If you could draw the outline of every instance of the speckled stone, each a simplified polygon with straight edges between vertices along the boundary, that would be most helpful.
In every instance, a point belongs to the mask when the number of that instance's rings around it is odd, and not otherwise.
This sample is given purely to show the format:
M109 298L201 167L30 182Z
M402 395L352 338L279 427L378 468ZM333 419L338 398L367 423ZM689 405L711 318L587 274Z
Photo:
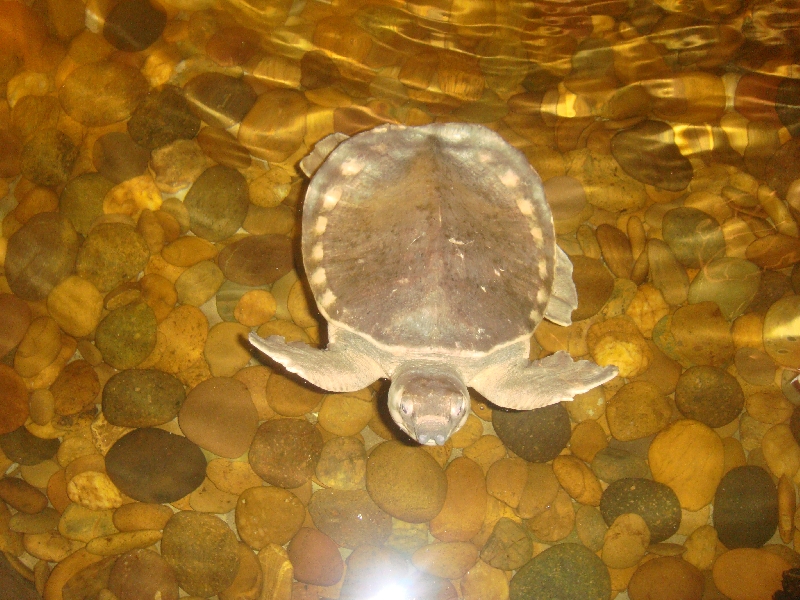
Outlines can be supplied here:
M134 430L120 438L107 453L105 463L108 475L114 484L124 493L136 500L155 503L172 502L186 496L202 484L206 469L206 460L199 447L184 437L153 428L143 428Z
M655 384L643 381L635 381L627 384L620 388L607 404L606 414L612 435L618 440L627 441L643 438L658 432L669 422L672 411L671 403L661 392Z
M571 543L563 543L551 547L540 553L518 570L510 582L509 600L547 600L555 598L590 600L607 600L611 595L611 584L609 572L600 559L586 547Z
M35 436L23 426L0 436L0 447L7 458L22 465L35 465L54 457L60 445L59 439L43 439Z
M661 556L640 565L633 574L628 585L628 594L631 600L657 600L671 598L679 598L683 600L699 600L704 597L704 579L700 570L686 561L676 556Z
M693 175L691 162L683 156L673 140L672 126L660 121L647 120L639 123L632 128L620 131L611 139L611 153L625 172L638 181L662 189L672 191L681 191L689 185Z
M92 149L92 161L99 174L109 181L118 184L146 173L150 156L149 151L136 143L127 132L115 132L107 133L96 140Z
M546 462L556 457L568 444L571 432L569 417L565 408L559 403L544 408L528 411L513 411L497 410L493 411L492 421L497 435L510 450L522 458L531 462Z
M43 186L55 186L65 183L68 179L75 161L78 155L78 150L68 135L54 128L49 128L37 132L24 143L20 159L22 174L31 181Z
M210 125L226 129L240 122L252 107L258 97L252 87L246 81L221 73L209 72L200 74L189 81L184 87L184 93L191 106L193 112Z
M250 448L249 461L255 472L269 484L291 489L303 485L314 473L323 445L321 434L306 419L279 418L262 423L256 433Z
M344 490L363 489L365 484L366 464L366 453L363 443L355 437L333 437L324 444L316 469L316 475L320 482L327 487Z
M0 364L0 435L9 433L24 425L30 413L29 402L29 392L22 377L7 365Z
M677 531L681 520L681 511L680 504L676 495L669 487L661 483L645 479L626 478L618 480L610 484L603 494L600 504L600 509L606 523L610 525L619 516L626 513L637 513L645 520L651 533L651 543L658 543L665 540Z
M95 335L95 343L105 362L117 369L129 369L135 367L147 358L155 347L157 324L154 312L145 302L136 302L119 308L108 314L98 325Z
M48 212L35 215L8 239L4 265L5 273L11 292L25 300L43 300L55 286L73 271L80 246L80 240L69 220L59 213Z
M320 489L312 495L308 508L310 514L316 527L341 546L352 549L364 544L383 544L392 533L392 518L376 504L365 490Z
M191 511L184 511L175 514L166 524L161 542L162 556L175 571L180 587L190 594L206 597L211 596L227 588L234 580L239 564L237 549L238 543L236 537L227 524L215 516Z
M199 118L189 111L189 103L174 87L166 86L157 91L151 91L133 113L127 124L128 132L133 140L142 147L151 150L167 145L179 139L193 139L199 132L201 123ZM146 3L148 0L137 0Z
M725 241L720 226L714 218L700 210L689 207L680 207L668 211L663 218L662 228L664 240L669 246L678 261L687 268L698 268L725 254Z
M194 183L185 197L184 204L189 213L191 231L201 237L210 241L218 241L226 239L235 233L242 225L246 216L249 202L247 182L239 172L232 168L218 165L205 170Z
M248 489L241 493L236 507L235 518L237 530L242 540L252 548L259 550L271 544L285 545L297 533L303 524L306 514L304 505L298 497L288 490L271 486L256 486Z
M293 257L291 241L287 236L265 234L246 237L225 247L218 256L217 261L227 279L238 284L255 287L273 283L291 271L293 264Z
M64 109L73 119L86 126L102 126L128 119L148 91L148 83L138 68L119 62L101 62L83 64L69 74L59 91L59 99Z
M532 542L523 525L505 517L501 517L495 524L489 537L480 552L480 558L490 566L507 571L517 570L530 560L532 556Z
M179 596L178 584L175 572L160 554L149 549L138 549L127 552L119 557L111 570L108 583L108 589L115 595L118 600L142 600L146 598L161 598L161 600L177 600Z
M185 398L184 386L175 376L153 369L128 369L115 374L108 380L103 388L102 401L103 413L110 424L127 427L149 427L162 424L172 420L176 416Z
M612 483L620 479L629 478L650 478L651 474L645 459L623 448L613 447L606 447L596 454L591 464L592 470L599 479L608 483Z
M103 293L109 292L122 282L132 279L143 270L150 256L150 252L145 240L132 226L121 223L103 223L94 227L78 253L76 267L77 274L93 284Z
M717 489L714 501L714 526L722 543L729 549L746 547L757 548L762 546L773 536L778 524L778 497L776 487L767 471L757 466L747 465L731 469L722 479Z
M687 369L679 378L675 393L675 402L678 408L684 416L701 422L713 428L720 427L736 419L744 407L745 399L740 385L734 377L722 369L711 366L697 366Z
M50 391L53 395L55 412L59 415L66 416L76 414L94 407L96 398L102 388L97 373L86 360L78 359L67 364L50 387Z
M367 491L378 506L391 515L404 521L415 523L429 521L439 513L444 503L447 489L447 479L444 472L432 456L420 447L407 446L397 441L389 441L381 444L372 450L367 461Z

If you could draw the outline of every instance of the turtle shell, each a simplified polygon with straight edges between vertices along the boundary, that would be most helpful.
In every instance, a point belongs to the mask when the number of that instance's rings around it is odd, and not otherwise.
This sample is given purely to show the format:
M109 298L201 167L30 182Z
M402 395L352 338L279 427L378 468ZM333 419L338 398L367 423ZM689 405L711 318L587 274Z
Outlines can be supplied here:
M543 316L553 283L556 251L553 222L540 179L523 155L486 127L468 124L434 124L417 127L386 125L355 135L335 148L312 177L304 202L302 244L304 264L311 288L321 312L330 322L361 334L395 351L411 348L485 353L502 344L530 335Z

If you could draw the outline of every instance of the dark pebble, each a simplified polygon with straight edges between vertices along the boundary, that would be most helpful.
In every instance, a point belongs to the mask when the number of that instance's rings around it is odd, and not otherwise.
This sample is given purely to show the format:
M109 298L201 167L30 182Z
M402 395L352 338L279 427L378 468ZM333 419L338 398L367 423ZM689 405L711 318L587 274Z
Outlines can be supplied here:
M185 399L184 385L173 375L154 369L128 369L115 374L108 380L103 389L102 400L103 412L108 422L114 425L129 427L149 427L166 423L176 417Z
M122 0L112 8L105 20L103 35L108 42L116 48L125 52L138 52L144 50L150 46L161 36L166 24L167 16L163 11L157 9L147 0Z
M366 490L354 490L320 489L312 495L308 510L317 528L331 538L339 545L351 549L366 543L383 544L392 533L392 518L376 505Z
M119 600L140 600L160 598L162 600L177 600L179 596L178 582L174 571L161 555L149 549L139 549L124 553L118 558L110 573L108 588Z
M795 137L787 141L779 148L768 162L766 169L766 177L768 185L774 189L781 198L785 198L791 183L800 178L800 138Z
M784 78L779 85L777 90L775 108L780 120L794 138L800 136L800 80L789 78Z
M506 517L503 517L497 521L491 534L481 550L480 556L482 560L491 566L506 571L517 570L531 559L533 550L532 542L524 526Z
M11 432L0 436L0 448L6 456L11 460L25 466L32 466L54 457L60 445L59 439L44 439L34 436L23 426Z
M736 378L720 368L702 365L689 368L679 378L675 393L675 400L677 407L684 416L701 422L713 428L721 427L737 418L744 406L745 400L743 391Z
M774 534L778 523L778 499L776 487L767 471L757 466L748 465L734 468L722 478L715 495L713 521L720 541L729 549L746 547L758 548L764 545Z
M115 184L140 176L146 172L150 158L149 151L135 142L127 132L110 132L98 138L92 148L92 159L95 169L106 178Z
M263 480L272 485L290 489L304 484L314 473L323 445L322 436L313 425L304 419L279 418L264 422L257 431L250 448L249 461L253 469Z
M668 538L677 531L681 521L681 509L679 501L674 491L664 484L643 478L624 478L611 483L601 496L600 510L607 525L611 525L618 516L628 513L635 513L641 516L647 524L651 534L651 543L658 543Z
M287 236L267 234L248 236L225 247L219 254L217 258L217 263L227 279L241 285L255 287L273 283L289 272L293 267L292 242Z
M191 106L194 113L204 121L210 125L226 129L240 122L251 109L257 98L257 94L249 84L242 80L225 74L212 72L200 74L189 81L184 87L184 93Z
M155 313L145 302L136 302L116 309L107 315L99 324L95 333L95 345L102 355L105 362L117 369L129 369L135 367L148 357L155 347L157 324Z
M608 570L601 560L590 550L584 546L571 543L563 543L546 549L520 568L511 580L509 587L509 600L552 600L556 598L563 600L607 600L611 595L611 582Z
M48 128L37 132L24 143L21 155L21 172L28 180L43 186L55 186L65 183L68 179L74 163L78 155L78 149L68 136L55 128Z
M249 195L247 183L243 175L236 170L229 167L218 165L205 170L194 183L185 197L184 204L189 214L191 231L200 237L213 242L226 239L238 231L245 219L249 204Z
M103 215L103 201L107 193L114 187L114 183L100 173L93 172L82 174L68 182L61 193L59 201L59 211L67 217L77 232L85 237L89 232L96 219Z
M149 150L161 147L179 139L193 139L200 129L200 119L190 111L189 104L177 89L171 86L166 86L158 91L151 91L133 113L127 125L129 134L135 143Z
M683 156L672 139L673 133L669 124L659 121L648 120L640 123L629 129L618 132L611 140L611 153L625 172L638 181L669 191L680 191L685 189L691 181L693 174L693 169L689 160Z
M542 463L554 459L568 444L571 433L570 421L566 409L559 403L530 411L517 411L493 410L492 421L497 435L510 450L525 460Z
M643 478L648 479L652 478L648 465L645 459L625 449L610 447L606 447L596 454L591 464L592 472L602 481L608 483L627 478Z

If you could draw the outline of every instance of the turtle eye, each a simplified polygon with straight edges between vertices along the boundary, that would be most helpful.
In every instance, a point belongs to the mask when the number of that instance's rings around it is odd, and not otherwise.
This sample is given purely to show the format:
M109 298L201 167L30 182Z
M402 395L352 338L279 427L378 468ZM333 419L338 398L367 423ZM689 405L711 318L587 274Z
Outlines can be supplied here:
M400 404L400 408L403 413L407 415L410 415L412 411L412 404L411 402L407 400L403 400Z

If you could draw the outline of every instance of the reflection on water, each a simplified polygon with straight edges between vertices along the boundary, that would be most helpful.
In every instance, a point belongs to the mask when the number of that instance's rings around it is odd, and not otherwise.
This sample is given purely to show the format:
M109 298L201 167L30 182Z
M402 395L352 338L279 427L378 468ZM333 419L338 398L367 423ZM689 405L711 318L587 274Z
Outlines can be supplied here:
M0 597L89 598L178 598L179 591L203 597L299 600L384 598L484 599L662 597L766 599L781 587L781 573L799 565L794 519L800 463L800 235L800 5L793 0L422 1L386 1L88 0L1 1L0 9L0 175L3 271L0 280L0 498ZM619 368L621 376L565 405L532 413L503 413L475 395L466 425L443 447L404 446L386 411L386 390L377 385L352 394L323 394L257 361L243 341L252 330L318 346L321 327L299 268L297 215L306 182L296 164L326 134L356 133L385 122L419 125L438 120L484 123L522 151L544 180L560 246L572 259L579 304L569 328L543 323L530 341L532 359L560 350Z

